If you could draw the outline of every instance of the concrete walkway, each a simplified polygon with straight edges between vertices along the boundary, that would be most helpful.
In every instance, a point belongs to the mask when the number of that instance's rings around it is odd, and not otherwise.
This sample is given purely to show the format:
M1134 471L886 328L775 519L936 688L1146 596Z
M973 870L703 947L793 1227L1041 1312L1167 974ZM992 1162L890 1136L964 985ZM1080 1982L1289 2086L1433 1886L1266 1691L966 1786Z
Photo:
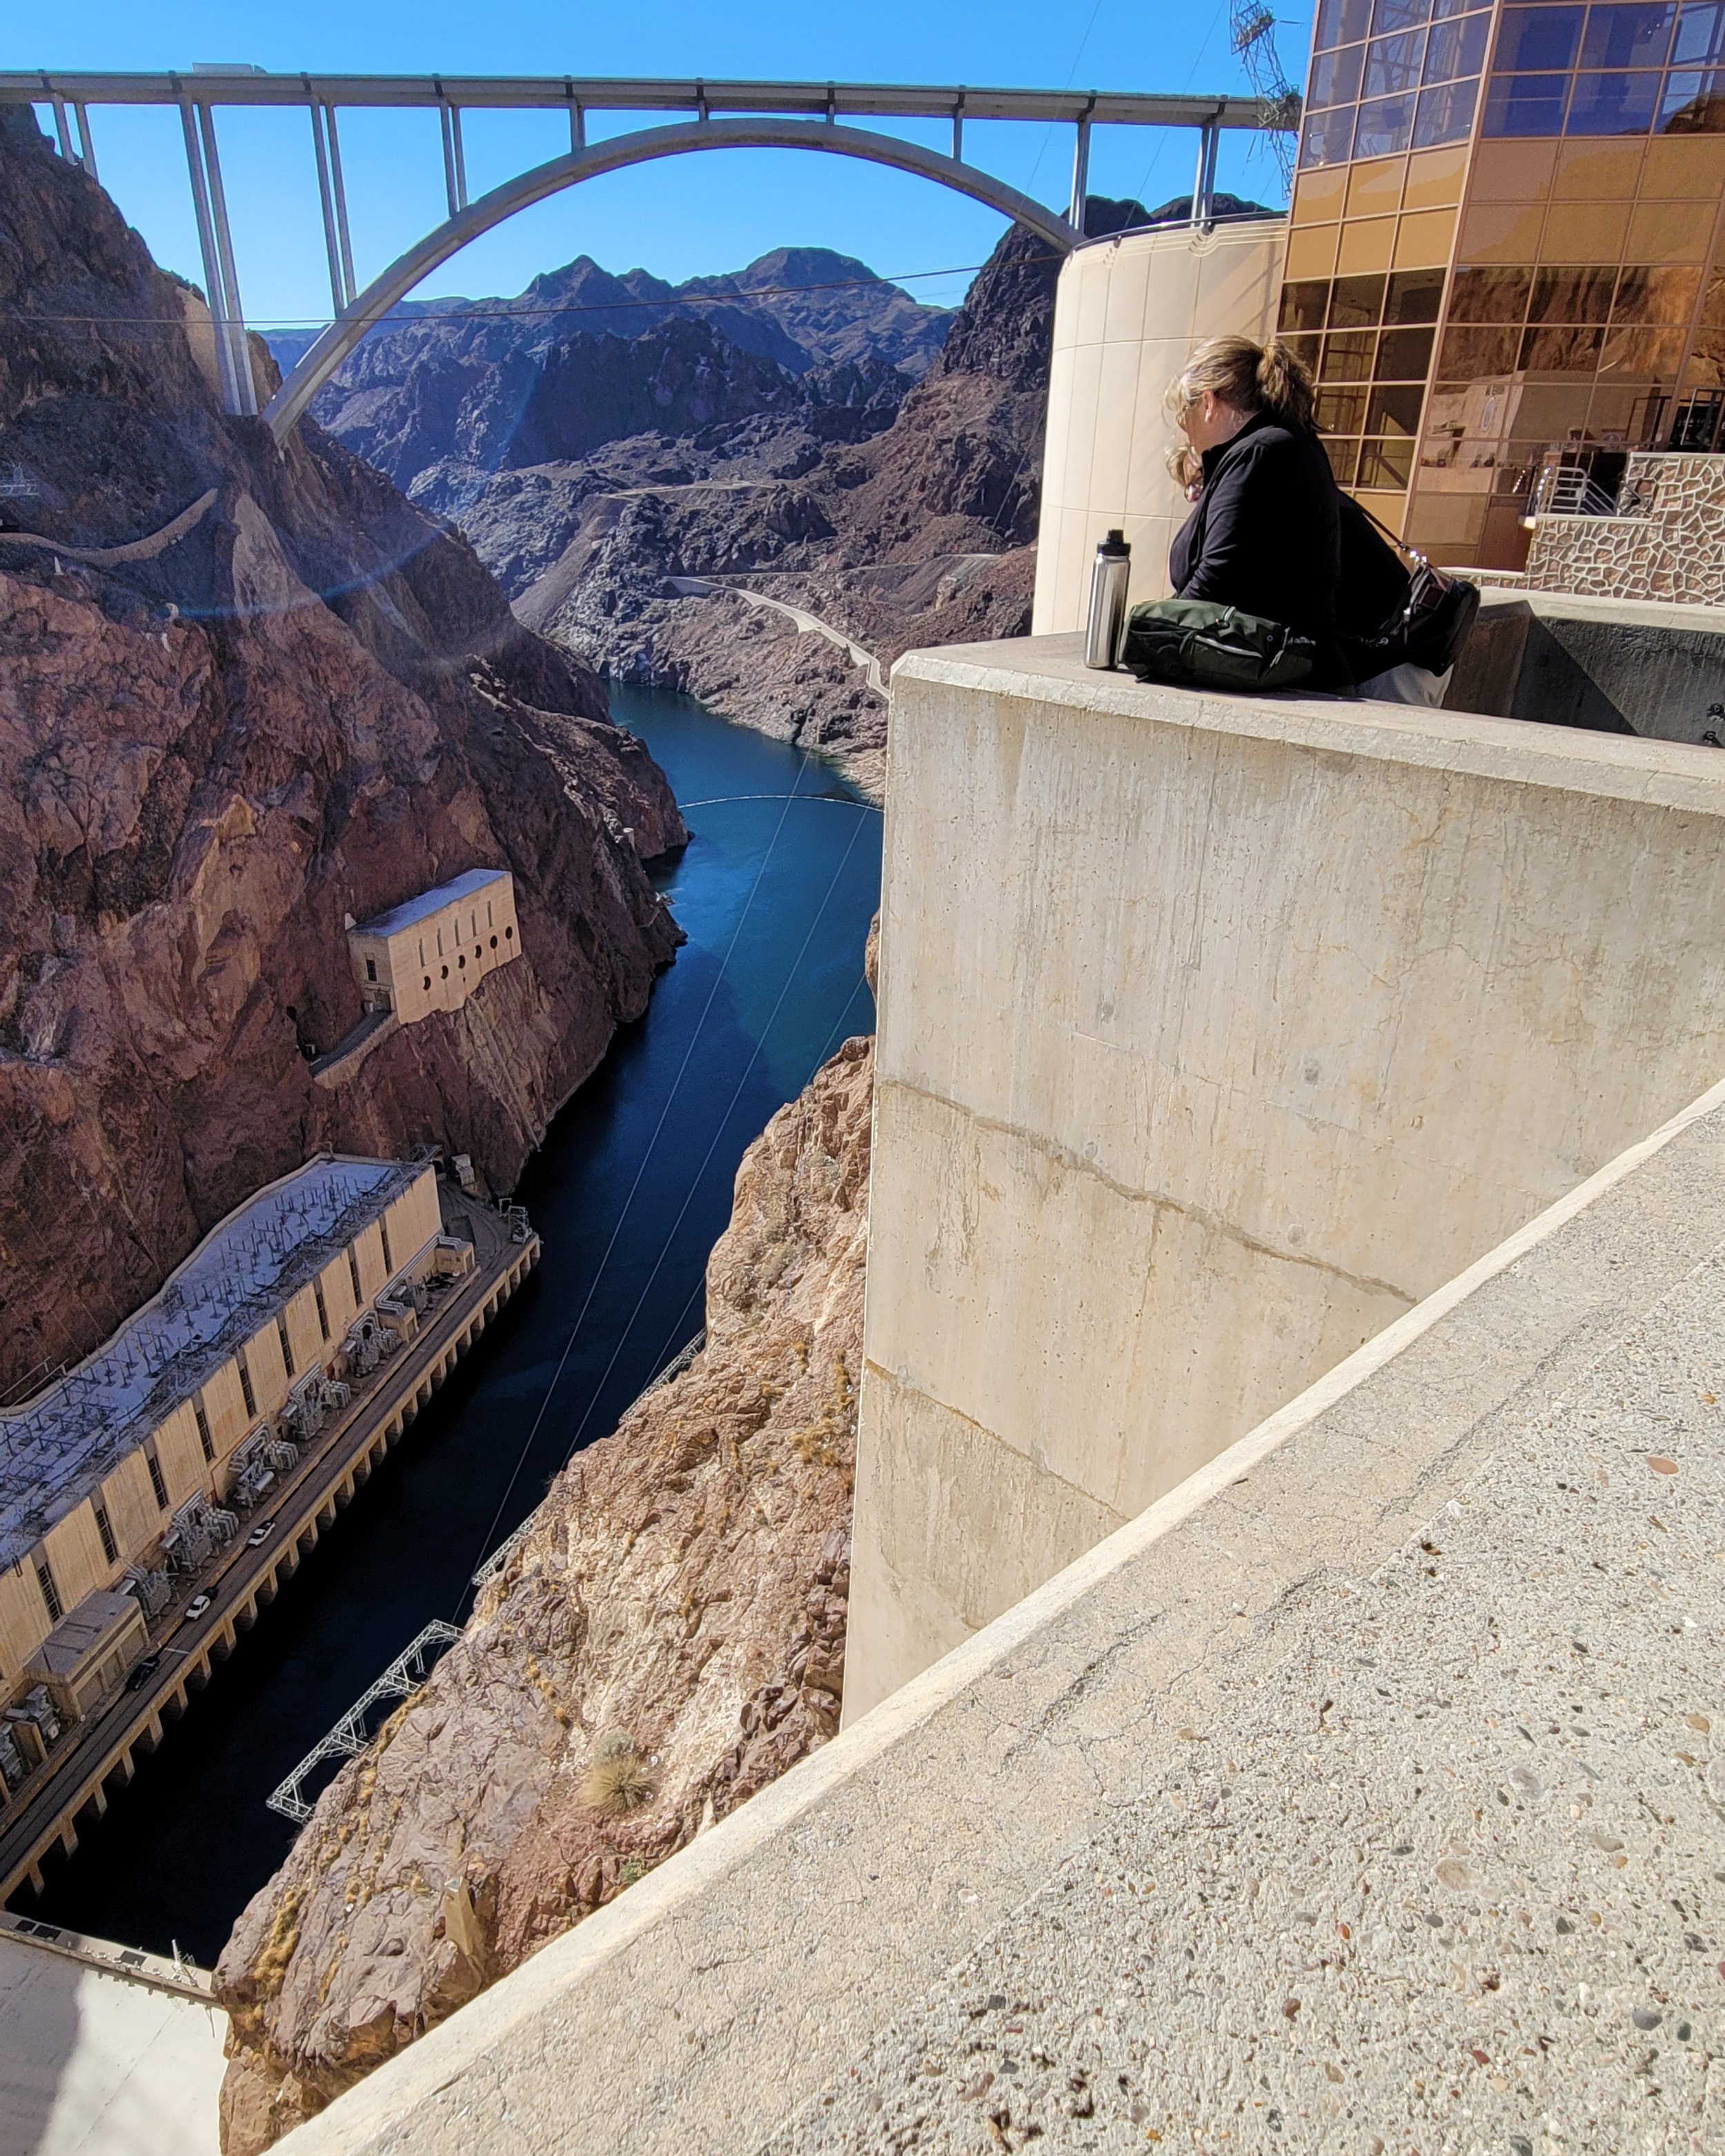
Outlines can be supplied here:
M885 700L889 691L877 657L829 622L793 604L739 586L692 577L672 577L668 580L680 597L709 597L727 593L753 608L777 613L792 622L801 634L816 634L845 651L854 665L865 670L870 689Z
M29 1940L0 1928L0 2156L216 2156L226 2016L219 2009L147 1974L162 1964L140 1955L147 1973L132 1975L111 1965L121 1949L86 1955Z

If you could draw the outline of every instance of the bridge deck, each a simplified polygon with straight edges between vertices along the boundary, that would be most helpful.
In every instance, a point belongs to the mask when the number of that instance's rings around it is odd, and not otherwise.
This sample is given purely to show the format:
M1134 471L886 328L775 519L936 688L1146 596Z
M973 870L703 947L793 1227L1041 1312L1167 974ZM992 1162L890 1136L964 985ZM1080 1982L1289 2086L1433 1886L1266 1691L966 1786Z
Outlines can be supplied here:
M166 105L305 106L315 100L336 106L603 110L860 117L1029 121L1114 125L1264 129L1271 117L1262 101L1251 96L985 87L657 78L584 78L571 76L361 75L213 71L189 72L19 71L0 74L0 102Z

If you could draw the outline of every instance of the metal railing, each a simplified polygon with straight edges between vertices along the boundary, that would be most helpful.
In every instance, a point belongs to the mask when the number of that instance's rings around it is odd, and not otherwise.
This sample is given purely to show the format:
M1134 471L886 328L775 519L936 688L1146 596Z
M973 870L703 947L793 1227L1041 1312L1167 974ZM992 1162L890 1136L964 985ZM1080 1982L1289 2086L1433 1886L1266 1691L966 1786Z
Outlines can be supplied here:
M326 1761L357 1757L366 1749L373 1737L367 1719L371 1708L383 1699L403 1700L411 1697L424 1682L440 1653L461 1636L459 1628L439 1620L426 1625L347 1712L339 1722L295 1767L265 1799L270 1809L301 1825L311 1817L314 1802L305 1798L302 1784L310 1774Z

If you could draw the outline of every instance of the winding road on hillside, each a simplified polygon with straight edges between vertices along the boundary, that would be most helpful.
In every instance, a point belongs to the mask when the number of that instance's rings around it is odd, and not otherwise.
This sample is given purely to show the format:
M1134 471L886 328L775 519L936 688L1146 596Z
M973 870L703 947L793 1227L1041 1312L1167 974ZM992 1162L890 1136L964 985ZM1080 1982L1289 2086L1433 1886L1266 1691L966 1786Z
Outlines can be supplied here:
M884 699L888 691L878 657L832 624L803 608L742 587L696 577L674 576L666 580L679 596L706 598L727 593L752 607L776 612L790 620L802 634L817 634L845 651L854 664L865 670L869 688Z

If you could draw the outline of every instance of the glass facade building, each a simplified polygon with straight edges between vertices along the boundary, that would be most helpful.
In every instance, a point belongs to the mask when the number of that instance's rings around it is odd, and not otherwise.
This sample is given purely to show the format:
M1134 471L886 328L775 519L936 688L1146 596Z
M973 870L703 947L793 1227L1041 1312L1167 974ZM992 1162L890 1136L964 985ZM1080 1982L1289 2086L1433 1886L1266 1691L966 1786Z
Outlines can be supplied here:
M1725 265L1717 262L1725 182L1725 0L1320 0L1280 316L1282 333L1310 362L1320 382L1319 416L1339 480L1377 515L1440 562L1519 567L1542 468L1560 461L1610 485L1630 449L1725 447Z

